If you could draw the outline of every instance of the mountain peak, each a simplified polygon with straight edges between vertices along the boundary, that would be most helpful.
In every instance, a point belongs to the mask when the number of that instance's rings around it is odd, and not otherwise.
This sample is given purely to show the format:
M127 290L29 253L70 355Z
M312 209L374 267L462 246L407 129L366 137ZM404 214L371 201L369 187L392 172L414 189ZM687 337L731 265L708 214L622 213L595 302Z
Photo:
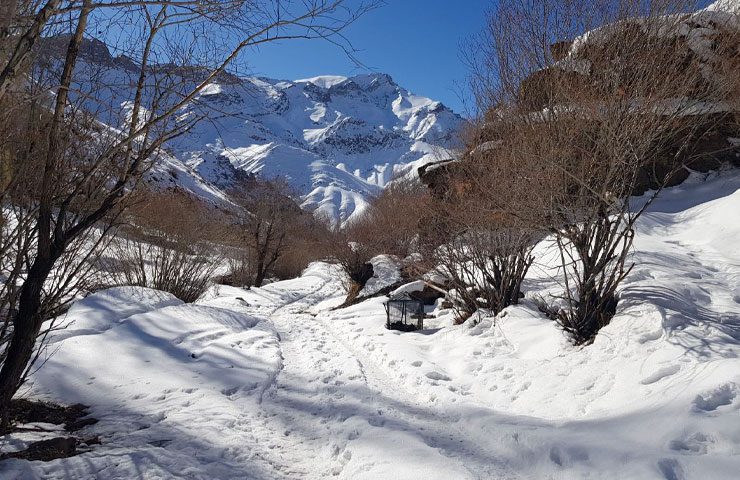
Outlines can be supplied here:
M223 99L215 99L223 111L228 98L228 108L238 112L238 119L226 117L207 124L213 130L205 134L203 126L196 127L191 135L172 141L171 149L178 158L198 159L196 170L209 181L210 166L220 157L236 169L266 177L283 177L303 196L303 206L341 225L361 213L369 199L395 178L413 174L418 166L436 159L437 152L456 147L455 132L465 121L438 101L412 94L396 84L390 75L377 73L349 76L325 75L291 81L264 79L251 82L249 91L223 84Z
M361 74L350 77L333 75L324 75L308 78L296 80L292 83L308 83L324 89L330 89L334 87L343 86L350 84L355 85L361 89L365 90L375 88L382 85L386 85L397 86L390 75L383 73L369 73L367 74Z
M304 79L295 80L295 83L309 83L319 87L327 89L331 87L342 83L348 80L348 77L342 76L327 75L318 76Z
M377 85L385 84L396 85L390 75L383 73L372 73L368 74L361 74L350 78L351 81L359 85L364 88L368 88Z

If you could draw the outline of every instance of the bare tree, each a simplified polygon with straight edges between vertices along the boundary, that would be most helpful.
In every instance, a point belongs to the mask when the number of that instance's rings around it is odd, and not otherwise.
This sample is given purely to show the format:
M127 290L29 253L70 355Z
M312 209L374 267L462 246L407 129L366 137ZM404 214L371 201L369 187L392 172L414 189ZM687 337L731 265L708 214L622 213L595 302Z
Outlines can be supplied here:
M224 236L225 218L214 207L183 192L175 190L163 192L141 192L124 214L125 223L120 226L105 255L99 262L103 284L129 285L142 286L169 292L185 302L192 302L198 299L210 285L223 257L221 242Z
M291 225L287 239L287 245L283 253L275 263L272 273L276 278L287 279L298 277L311 262L326 260L328 239L332 234L328 224L310 213L302 213Z
M28 162L17 170L34 167L24 217L30 214L28 227L34 239L15 252L22 271L14 287L14 308L3 311L13 332L3 353L0 375L0 411L6 428L8 406L33 356L35 341L44 322L55 309L44 308L60 295L49 291L50 278L69 288L78 272L61 269L69 274L61 280L54 272L70 250L78 249L78 257L90 258L103 240L86 241L91 232L105 232L125 207L128 195L135 190L158 156L166 155L162 149L166 142L188 131L203 115L182 115L207 85L221 78L245 50L262 43L299 38L323 38L347 46L340 31L373 5L363 3L351 10L342 0L297 2L207 1L95 2L91 0L58 2L51 0L43 4L29 3L30 24L10 25L10 32L18 32L15 46L0 66L0 100L18 102L21 109L34 109L29 126L41 135L18 139L21 144L11 156ZM106 32L106 23L126 21L128 35L121 46L127 54L127 78L122 81L84 60L86 39ZM66 35L55 39L63 45L60 58L52 56L39 63L41 71L29 76L22 73L41 38L61 33ZM124 87L129 96L120 108L111 101Z
M236 231L239 246L245 254L232 265L232 273L241 272L248 277L249 285L260 287L288 248L293 226L298 224L304 213L292 198L296 196L287 183L279 179L270 181L251 178L248 181L231 191L231 195L242 209L238 216Z

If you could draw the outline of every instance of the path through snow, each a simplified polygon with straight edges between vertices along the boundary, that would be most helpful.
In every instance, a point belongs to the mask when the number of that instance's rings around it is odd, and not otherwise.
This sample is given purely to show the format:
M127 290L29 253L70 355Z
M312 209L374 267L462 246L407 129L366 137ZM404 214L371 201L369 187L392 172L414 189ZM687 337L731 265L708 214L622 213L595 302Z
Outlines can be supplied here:
M10 479L51 478L199 478L511 478L515 477L468 438L456 416L416 399L335 336L329 324L309 309L341 299L341 285L336 272L323 266L298 279L248 291L221 286L197 305L186 305L165 294L144 289L122 289L94 295L77 305L69 317L76 322L60 335L56 353L34 377L32 390L55 400L92 405L92 415L101 421L89 431L102 436L104 445L80 456L45 463L17 461L0 462L0 476ZM26 443L23 435L4 438L5 447L22 448ZM140 303L124 300L139 297Z
M287 447L290 455L281 454L275 465L293 465L292 478L321 478L335 476L354 479L365 478L512 478L516 477L474 442L459 423L460 417L409 395L405 387L397 384L373 363L334 335L332 325L324 319L326 312L310 314L310 309L323 299L341 296L341 288L335 277L321 275L265 288L282 297L298 299L274 309L269 317L280 335L283 360L283 367L275 384L263 401L262 408L271 420L272 437Z

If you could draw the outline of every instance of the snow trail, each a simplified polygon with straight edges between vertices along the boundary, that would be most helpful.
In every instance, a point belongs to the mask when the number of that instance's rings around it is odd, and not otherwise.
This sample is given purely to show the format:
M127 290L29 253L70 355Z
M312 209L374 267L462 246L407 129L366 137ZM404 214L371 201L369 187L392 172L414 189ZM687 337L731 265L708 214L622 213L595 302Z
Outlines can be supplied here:
M332 476L343 478L376 478L385 472L396 478L517 478L471 439L466 431L458 425L460 419L430 404L421 403L406 393L406 389L389 378L373 363L356 352L332 333L332 327L318 315L309 313L310 308L324 298L335 296L341 288L336 280L319 280L319 287L310 291L304 283L296 282L296 290L283 290L283 295L299 298L277 308L268 316L280 335L283 360L283 367L274 384L261 406L271 422L272 437L287 441L292 446L282 449L278 463L298 464L306 463L298 474L304 478L320 478Z
M259 407L244 411L240 423L249 423L251 432L243 446L269 475L265 478L424 478L517 478L476 443L471 442L465 430L456 424L460 418L408 395L406 388L394 382L379 368L333 334L331 322L322 318L327 314L323 309L340 301L344 294L339 275L323 267L310 271L301 278L247 291L222 286L202 303L260 318L273 326L280 341L280 369L260 400Z

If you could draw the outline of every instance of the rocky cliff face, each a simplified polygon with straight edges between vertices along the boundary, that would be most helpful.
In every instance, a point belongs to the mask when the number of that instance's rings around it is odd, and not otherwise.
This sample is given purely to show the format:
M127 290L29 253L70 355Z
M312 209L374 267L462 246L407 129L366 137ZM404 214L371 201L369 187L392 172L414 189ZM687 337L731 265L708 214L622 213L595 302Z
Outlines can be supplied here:
M550 46L551 66L534 72L521 82L513 106L518 113L510 119L494 110L490 111L472 149L460 157L462 162L470 155L496 149L506 135L507 123L519 121L520 116L527 118L547 118L548 112L553 106L578 109L578 101L594 105L613 95L623 98L651 94L649 81L634 82L648 89L637 94L619 80L647 74L659 82L667 78L679 78L686 98L663 98L668 106L673 102L692 106L676 119L675 138L663 138L655 160L640 170L633 193L639 194L667 181L667 186L674 186L686 180L692 171L705 172L727 166L740 167L740 32L740 0L721 0L702 10L670 19L672 29L648 28L638 19L605 26L589 32L574 40L560 41ZM466 181L464 163L441 160L418 168L418 175L437 197L443 197ZM585 117L577 120L564 116L563 122L582 122L587 132L594 120ZM676 171L676 159L684 166Z
M492 110L471 154L483 147L495 149L498 141L506 135L506 124L519 121L517 115L532 119L547 119L551 110L576 111L582 105L599 105L616 99L621 102L654 96L657 89L661 97L651 99L669 113L680 106L681 112L672 119L675 132L655 146L658 155L640 171L634 190L638 194L662 184L670 172L674 172L677 159L682 166L666 180L669 187L683 182L692 171L706 172L727 165L740 166L740 14L740 1L722 0L700 11L675 17L665 17L665 23L654 20L634 19L604 26L572 40L557 42L549 48L553 62L547 67L532 73L521 81L513 106L518 113L510 119ZM422 178L439 196L453 184L459 168L454 164L442 164L419 170ZM581 118L564 116L553 121L577 125L582 122L582 131L588 131L598 123L586 113ZM679 89L653 87L674 79Z
M677 146L689 143L678 159L686 166L669 179L669 187L686 180L691 170L705 172L726 165L740 166L740 66L740 3L735 0L721 0L704 9L667 20L665 29L657 28L660 24L654 21L648 27L639 19L605 26L590 32L573 41L559 42L551 46L551 53L555 63L550 67L536 72L521 83L518 101L526 110L537 111L558 101L558 90L580 91L585 99L596 102L608 95L627 97L649 96L652 92L632 92L629 86L619 82L620 78L633 78L637 75L650 75L658 83L667 78L676 80L681 86L681 93L673 93L662 99L667 106L673 103L689 106L676 122L684 123L688 137L664 139L661 150L666 150L654 165L647 165L636 187L637 193L657 185L655 178L663 178L663 174L671 170ZM637 62L649 62L648 68ZM648 80L643 86L651 87Z

